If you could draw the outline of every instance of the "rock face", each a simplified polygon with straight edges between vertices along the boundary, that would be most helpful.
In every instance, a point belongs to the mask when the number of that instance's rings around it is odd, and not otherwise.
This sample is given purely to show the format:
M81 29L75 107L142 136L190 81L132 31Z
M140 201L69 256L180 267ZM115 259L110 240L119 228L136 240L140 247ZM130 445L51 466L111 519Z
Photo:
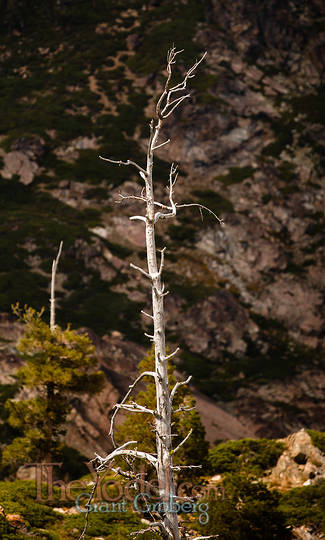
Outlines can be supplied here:
M280 457L275 468L272 471L269 480L272 484L280 489L288 489L315 484L321 479L325 479L325 458L321 451L313 445L309 434L303 429L282 440L286 445L286 449Z
M150 310L150 292L145 279L131 271L129 262L145 266L143 225L128 218L143 213L142 202L134 197L128 205L119 195L141 196L138 171L99 162L98 154L124 160L133 158L143 165L147 141L147 125L161 86L160 50L184 38L189 58L207 49L206 61L192 82L192 100L169 119L164 135L172 141L158 150L156 198L167 203L166 182L170 161L180 162L180 177L174 192L178 202L202 203L223 218L224 227L203 212L203 222L194 208L180 209L173 225L164 221L158 231L158 247L167 246L165 281L171 294L165 298L169 347L180 345L177 371L194 375L195 387L214 405L240 422L233 430L220 429L224 437L247 434L279 437L304 427L325 429L325 383L323 370L325 358L324 245L325 172L324 165L324 112L325 36L320 24L325 14L323 4L317 0L302 3L285 0L216 2L201 3L197 13L195 2L176 1L173 22L167 17L161 2L152 2L141 10L128 10L127 17L120 13L120 4L112 2L110 17L98 7L91 27L81 20L78 37L60 27L61 6L54 26L59 33L45 38L34 57L30 57L25 39L33 29L34 20L29 20L22 35L16 35L20 52L17 56L5 45L0 55L6 85L18 84L20 97L8 108L0 153L4 218L1 227L1 253L8 254L0 264L1 310L6 313L17 300L40 307L47 302L50 265L59 240L64 239L59 305L61 318L77 327L86 326L105 337L97 350L106 349L104 364L109 372L108 395L89 405L104 412L93 423L101 428L89 438L104 446L101 434L109 401L131 380L131 371L119 369L130 356L135 364L144 351L142 336L149 328L148 319L139 315L140 309ZM91 421L78 411L70 435L79 448ZM3 382L13 357L3 351ZM80 42L88 43L80 66ZM69 4L62 6L63 20L68 21ZM61 64L64 57L71 69L67 75ZM211 424L210 440L218 437Z

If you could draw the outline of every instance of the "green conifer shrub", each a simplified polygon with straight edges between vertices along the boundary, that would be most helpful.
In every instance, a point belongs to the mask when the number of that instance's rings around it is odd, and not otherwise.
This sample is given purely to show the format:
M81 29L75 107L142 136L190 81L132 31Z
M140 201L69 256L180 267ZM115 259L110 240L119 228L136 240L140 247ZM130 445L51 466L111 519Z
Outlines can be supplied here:
M71 409L71 400L74 395L80 393L94 394L102 389L104 381L103 373L96 369L96 359L94 355L94 348L87 334L79 334L68 326L65 330L58 326L51 330L50 326L41 319L43 311L39 312L30 307L22 311L18 304L12 310L25 325L25 333L19 344L18 348L26 363L17 372L18 379L23 387L31 389L32 397L20 400L8 399L5 405L9 412L8 422L12 427L17 428L22 432L22 436L16 438L4 449L2 457L3 463L10 465L12 470L22 464L34 461L50 461L57 456L64 446L62 436L65 431L65 424L67 416Z
M216 534L221 540L285 540L291 538L290 530L286 527L285 516L279 508L279 493L275 490L270 490L261 482L247 480L246 474L240 473L226 474L222 482L222 496L216 498L212 495L208 501L208 509L209 519L208 523L198 525L198 530L206 535Z

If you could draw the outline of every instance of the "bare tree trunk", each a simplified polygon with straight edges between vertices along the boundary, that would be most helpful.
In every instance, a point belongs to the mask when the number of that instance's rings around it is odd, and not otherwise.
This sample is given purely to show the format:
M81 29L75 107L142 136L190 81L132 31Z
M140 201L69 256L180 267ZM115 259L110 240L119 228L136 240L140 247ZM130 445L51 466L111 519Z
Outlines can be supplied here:
M172 507L175 497L174 477L172 467L172 455L171 418L172 410L168 380L168 369L166 356L165 337L164 296L161 274L164 253L161 254L161 269L158 268L157 255L155 241L155 215L153 181L152 177L153 169L153 149L157 142L161 124L161 120L159 120L152 137L147 156L146 195L147 202L146 225L146 241L148 272L152 281L152 307L153 311L155 362L156 382L156 438L157 460L157 472L159 491L161 501L166 503L167 511L164 516L164 524L166 529L175 540L179 539L177 516ZM150 129L153 133L153 125Z
M173 63L175 64L177 55L183 51L178 51L173 47L167 54L167 77L163 91L156 105L156 117L150 122L150 136L147 151L146 169L131 160L123 162L101 157L101 159L118 165L135 166L144 182L144 187L139 196L119 194L122 199L134 199L142 201L147 209L145 215L131 216L130 220L139 220L145 223L147 259L147 270L143 269L131 264L132 267L140 272L150 280L152 289L152 315L145 313L153 321L153 335L148 337L154 342L155 356L155 371L142 373L130 387L122 402L116 405L111 421L110 433L115 450L104 458L97 455L97 473L105 470L116 456L133 457L147 460L156 470L158 481L160 499L163 509L161 521L152 522L148 530L157 529L163 538L170 540L179 540L180 536L177 515L173 504L176 500L174 476L173 455L191 434L191 431L175 450L172 446L171 419L173 408L173 398L180 385L189 383L190 377L185 381L176 383L173 389L169 389L168 374L168 359L179 350L166 357L165 334L164 299L166 293L162 281L165 247L160 251L160 258L158 262L155 238L155 225L161 219L168 219L175 216L178 208L189 206L198 206L207 210L220 222L219 218L210 210L196 203L182 204L175 203L173 197L173 189L177 180L177 166L171 165L167 190L169 194L169 204L155 201L153 181L154 156L155 150L171 141L158 142L164 121L190 94L184 94L188 80L195 76L195 71L205 55L188 70L180 83L170 87ZM138 441L129 441L118 448L114 438L114 422L116 414L121 409L136 412L144 412L152 414L155 420L156 438L156 455L128 448ZM132 391L144 376L151 376L155 379L156 393L156 410L151 410L134 402L128 403ZM127 473L118 469L121 474L132 477L132 473ZM84 537L84 531L80 537Z
M63 243L61 240L59 247L58 253L56 259L53 260L52 264L51 285L50 307L50 329L53 331L55 327L55 283L57 268L62 249Z

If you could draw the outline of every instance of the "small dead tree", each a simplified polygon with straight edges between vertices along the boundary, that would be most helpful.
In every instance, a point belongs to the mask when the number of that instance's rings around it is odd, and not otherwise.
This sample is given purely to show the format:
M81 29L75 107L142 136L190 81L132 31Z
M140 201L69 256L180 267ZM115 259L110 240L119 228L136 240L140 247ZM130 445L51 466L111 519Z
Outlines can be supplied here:
M184 381L177 382L171 390L168 383L168 360L178 352L178 347L172 354L166 355L165 334L164 298L168 292L163 289L162 274L164 266L165 248L160 251L160 256L157 256L155 228L159 221L174 218L178 209L190 206L197 206L208 211L220 222L222 221L208 208L196 203L180 204L174 201L174 189L178 175L177 165L171 164L167 189L169 204L156 201L154 195L153 172L155 151L170 142L169 138L163 142L158 141L165 121L190 95L186 92L188 81L195 76L196 70L204 58L205 54L187 70L181 82L175 85L171 83L173 67L180 52L173 47L167 54L167 76L162 93L156 105L155 117L150 124L150 136L147 149L146 169L131 160L119 161L99 156L103 160L114 164L135 167L144 183L144 187L139 195L121 195L121 199L134 199L142 202L146 209L145 214L132 216L130 220L138 220L144 223L146 236L147 269L145 270L131 263L131 267L138 271L149 280L152 290L152 315L143 312L153 322L153 334L147 336L154 342L155 358L155 371L145 371L131 384L127 393L121 403L115 405L111 421L110 434L115 448L106 458L96 455L95 466L97 473L112 467L112 461L120 455L127 459L137 458L145 460L153 466L157 473L160 500L163 504L160 519L152 522L147 530L158 531L162 538L180 540L180 534L176 511L172 508L176 499L174 475L178 467L173 466L173 455L189 437L191 433L174 449L172 443L171 420L173 409L173 399L180 386L189 383L191 376ZM114 438L114 422L116 415L121 410L152 414L155 420L156 442L156 455L137 450L137 441L129 441L121 446L117 445ZM154 411L133 401L129 401L133 390L143 378L148 376L154 378L156 390L156 407ZM132 477L132 473L128 474L117 468L119 473ZM80 538L84 537L84 531Z
M62 250L63 242L64 241L61 241L59 246L58 253L56 259L53 260L52 264L51 281L50 304L50 326L52 332L55 328L55 286L56 274L58 265Z

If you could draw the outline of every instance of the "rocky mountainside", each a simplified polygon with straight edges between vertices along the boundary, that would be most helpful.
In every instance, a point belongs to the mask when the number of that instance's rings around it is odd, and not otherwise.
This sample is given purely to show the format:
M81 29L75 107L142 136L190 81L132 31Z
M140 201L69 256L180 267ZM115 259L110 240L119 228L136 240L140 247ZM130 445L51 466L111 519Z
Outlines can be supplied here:
M167 246L165 281L171 293L166 299L168 345L180 345L178 372L191 372L210 440L248 436L283 436L302 427L325 430L324 275L324 210L325 206L324 145L325 8L320 0L218 1L173 0L142 2L134 0L123 6L123 2L100 0L34 2L27 10L21 2L2 3L0 62L1 77L0 172L1 237L0 306L11 343L3 342L1 382L17 365L13 348L17 331L10 315L10 304L20 301L36 308L47 305L51 263L61 238L65 244L58 275L59 322L90 328L107 378L107 390L88 410L79 403L70 437L80 449L83 439L105 445L104 425L111 404L125 387L149 344L142 333L149 329L139 310L150 307L150 294L144 279L134 274L128 263L144 264L144 235L142 226L127 219L139 210L137 201L131 205L119 201L119 193L140 194L142 182L130 168L110 166L98 159L98 155L144 162L149 122L162 81L166 50L174 43L184 50L178 69L182 71L205 49L208 55L196 78L191 80L192 98L170 121L165 132L172 142L161 149L156 165L157 195L166 198L165 185L171 160L180 163L177 201L203 203L224 219L223 228L210 216L189 208L179 212L176 221L159 228L159 247Z

